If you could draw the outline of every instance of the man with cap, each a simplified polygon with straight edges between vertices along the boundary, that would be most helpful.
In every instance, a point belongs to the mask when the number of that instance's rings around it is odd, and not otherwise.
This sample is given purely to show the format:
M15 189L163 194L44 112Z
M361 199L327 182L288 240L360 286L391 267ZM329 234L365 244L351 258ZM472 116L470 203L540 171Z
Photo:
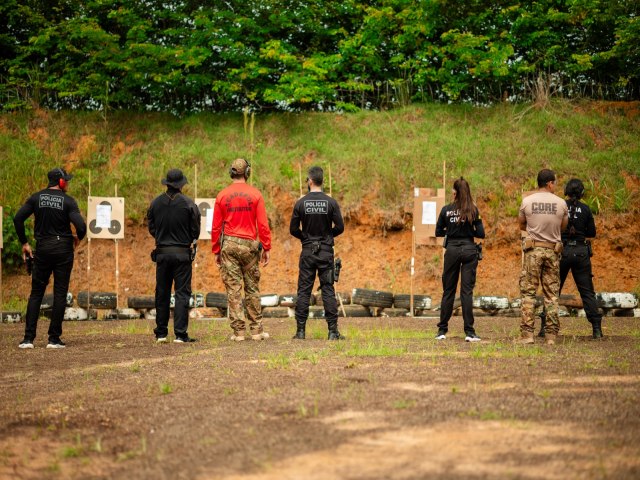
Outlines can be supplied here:
M265 267L270 260L271 236L263 196L257 189L245 183L251 172L250 163L244 159L240 158L233 161L229 172L233 182L218 194L215 203L212 230L212 247L228 296L228 313L232 331L231 340L244 342L246 333L245 310L243 306L242 292L244 284L244 303L252 340L262 340L270 337L263 329L259 285L260 274L259 261Z
M188 324L189 304L191 297L192 262L195 252L195 243L199 237L201 217L197 207L192 199L182 194L181 190L188 182L180 169L170 169L162 183L168 189L152 201L147 213L148 227L150 233L155 239L155 249L151 257L156 263L156 287L155 291L156 325L154 331L157 343L167 343L172 284L175 290L174 325L175 343L190 343L196 341L188 335Z
M340 340L344 338L338 330L338 309L334 286L334 238L344 232L344 224L338 203L322 191L323 179L323 169L317 165L308 169L307 184L309 192L295 203L290 223L290 234L301 241L302 247L299 262L299 270L297 296L295 312L297 329L293 339L304 340L307 319L309 311L310 297L317 273L319 280L328 328L328 340Z
M52 317L48 332L49 339L47 349L60 349L65 347L65 343L61 340L63 319L66 306L66 300L74 258L74 249L86 234L86 224L80 213L76 200L67 194L68 183L73 177L61 168L55 168L48 173L48 188L33 194L19 210L14 217L14 224L18 238L22 244L23 259L33 261L32 274L32 286L26 314L25 337L18 347L22 349L33 349L40 308L45 291L52 273L54 278ZM36 242L36 251L32 250L25 233L24 221L33 214L35 218L34 234ZM75 234L72 230L70 224L75 226Z
M556 186L556 178L554 172L548 169L543 169L538 173L537 180L539 190L523 199L520 207L518 220L520 230L527 233L522 240L523 262L520 280L520 287L522 299L522 318L520 327L521 333L520 344L534 344L534 318L537 286L541 284L547 316L545 331L546 344L553 345L559 330L558 309L558 299L560 287L559 267L562 248L561 231L565 229L568 223L568 209L565 201L553 193Z

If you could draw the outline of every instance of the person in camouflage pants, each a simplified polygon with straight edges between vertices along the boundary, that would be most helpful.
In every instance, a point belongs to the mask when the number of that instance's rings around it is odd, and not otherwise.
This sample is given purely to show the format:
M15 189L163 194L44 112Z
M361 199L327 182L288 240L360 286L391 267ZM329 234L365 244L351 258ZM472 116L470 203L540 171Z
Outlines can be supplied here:
M524 197L519 210L518 222L522 238L523 253L520 286L522 301L521 310L522 314L520 328L521 336L519 342L525 344L534 344L534 324L536 293L541 283L547 315L547 321L545 333L545 344L554 345L559 330L558 309L558 300L560 284L559 277L560 252L562 251L561 233L568 225L568 209L565 201L553 193L556 186L556 177L554 172L548 169L543 169L537 175L538 191Z
M551 249L539 247L534 247L531 251L525 252L520 279L520 287L522 299L521 312L522 310L521 332L525 337L534 332L535 307L538 285L542 286L547 321L546 332L556 336L559 331L558 302L558 294L560 285L559 274L559 255Z
M269 263L271 246L271 234L263 196L257 189L246 182L250 175L251 165L246 159L238 158L232 162L229 172L233 182L217 194L211 231L212 239L212 251L216 258L216 263L220 268L221 276L227 291L229 320L234 334L229 338L234 341L244 341L246 333L245 308L249 323L252 340L263 340L269 338L269 334L263 330L259 286L260 275L259 262L264 268ZM243 283L245 297L243 306Z
M260 257L259 242L233 237L226 237L221 250L221 264L220 268L222 279L226 287L228 296L228 314L231 326L236 336L244 336L246 328L242 294L244 282L245 297L244 301L250 329L252 336L262 334L263 330L259 287L260 271L258 263Z

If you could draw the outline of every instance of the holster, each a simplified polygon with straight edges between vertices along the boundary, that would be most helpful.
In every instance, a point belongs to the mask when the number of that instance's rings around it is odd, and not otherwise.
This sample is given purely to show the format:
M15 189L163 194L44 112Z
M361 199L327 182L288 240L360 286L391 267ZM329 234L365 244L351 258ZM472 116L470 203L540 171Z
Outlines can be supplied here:
M151 259L154 264L157 260L157 250L155 249L153 249L150 254Z
M522 248L523 252L526 252L532 250L534 246L534 241L530 238L524 238L522 241Z
M586 244L589 257L592 257L593 255L593 251L591 242L588 240L586 240L585 243Z
M553 249L556 254L561 254L563 250L564 246L562 242L557 242L555 245L554 249Z

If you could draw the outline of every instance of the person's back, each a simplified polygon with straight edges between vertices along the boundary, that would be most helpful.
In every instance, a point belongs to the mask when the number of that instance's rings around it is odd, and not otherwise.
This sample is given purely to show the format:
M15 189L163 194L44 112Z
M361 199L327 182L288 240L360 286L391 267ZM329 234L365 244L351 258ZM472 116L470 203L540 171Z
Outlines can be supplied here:
M264 247L270 250L270 234L263 197L259 190L246 183L232 183L221 191L216 198L214 217L217 212L222 222L225 236L255 240L258 235Z
M567 214L567 208L565 200L550 192L543 192L539 191L524 198L521 207L521 212L526 216L526 230L527 234L532 240L553 243L559 243L561 240L561 232L562 222Z
M340 235L344 230L344 224L337 201L322 191L311 191L297 201L294 207L295 216L290 228L290 233L295 237L301 240L303 246L309 245L314 241L319 241L324 244L330 246L334 245L334 237ZM300 222L302 225L300 229Z
M151 204L148 215L150 232L155 239L157 247L188 247L199 234L199 225L194 220L194 203L192 199L182 194L180 190L169 187L167 191L154 199Z

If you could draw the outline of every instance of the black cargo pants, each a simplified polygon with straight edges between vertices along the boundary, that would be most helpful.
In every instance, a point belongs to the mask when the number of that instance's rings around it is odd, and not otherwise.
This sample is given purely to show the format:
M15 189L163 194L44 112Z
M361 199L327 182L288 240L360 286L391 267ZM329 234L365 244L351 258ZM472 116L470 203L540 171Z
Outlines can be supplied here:
M34 258L32 274L32 286L26 312L25 339L33 342L35 339L41 303L52 273L54 278L52 316L48 331L49 341L58 341L62 333L62 324L66 307L67 296L74 259L73 241L71 238L53 237L37 242Z
M591 262L587 245L583 243L575 245L565 245L562 254L560 264L560 292L570 271L571 272L583 303L583 307L590 323L596 322L601 322L602 316L598 310L593 283Z
M329 330L333 330L337 328L338 316L338 309L333 282L334 255L332 247L322 246L318 253L312 253L311 247L303 247L299 261L299 273L298 280L297 301L295 309L295 316L298 328L304 328L308 317L309 311L310 298L317 272L320 283L325 314Z
M184 253L158 253L156 261L156 284L155 295L156 317L156 327L154 331L156 338L165 338L168 333L168 327L170 312L170 300L172 286L175 282L174 331L176 338L187 338L189 303L191 295L192 266L188 251Z
M455 295L459 277L461 278L460 284L460 294L465 335L475 335L473 309L473 291L476 281L476 274L478 263L478 252L474 242L459 244L449 244L445 252L442 278L443 290L443 296L441 304L440 318L437 331L446 333L448 329L448 323L452 315Z

